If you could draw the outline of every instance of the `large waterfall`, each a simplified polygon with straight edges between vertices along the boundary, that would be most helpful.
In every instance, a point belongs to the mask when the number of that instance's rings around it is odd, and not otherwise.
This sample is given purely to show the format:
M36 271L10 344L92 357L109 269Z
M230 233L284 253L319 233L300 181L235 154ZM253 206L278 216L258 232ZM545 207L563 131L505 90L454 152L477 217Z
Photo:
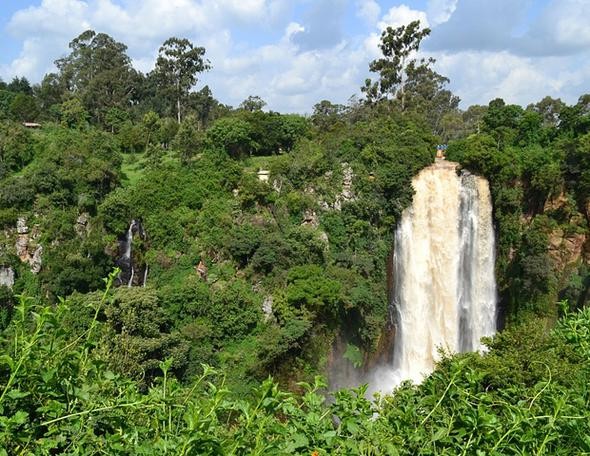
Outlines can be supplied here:
M412 206L404 211L401 222L396 230L393 260L393 297L392 308L395 326L393 358L390 365L378 367L372 374L371 390L389 391L405 379L419 382L432 371L442 349L448 352L460 352L481 349L480 337L492 335L496 328L496 290L494 270L494 236L491 199L487 180L466 172L458 176L455 163L438 160L435 164L421 171L412 181L415 192Z

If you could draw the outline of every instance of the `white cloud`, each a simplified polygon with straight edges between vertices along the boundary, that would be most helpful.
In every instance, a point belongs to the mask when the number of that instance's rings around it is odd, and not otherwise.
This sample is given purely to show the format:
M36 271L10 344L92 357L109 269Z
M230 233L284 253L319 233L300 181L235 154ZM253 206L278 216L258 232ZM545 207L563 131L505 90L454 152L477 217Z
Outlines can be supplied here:
M92 29L110 34L117 40L127 44L135 67L145 72L152 68L159 47L164 40L171 36L187 37L197 45L205 46L208 58L212 60L215 66L223 66L224 60L236 45L231 38L230 27L256 27L257 32L277 26L283 27L288 21L286 12L292 7L290 0L159 0L128 1L122 4L109 0L44 0L38 5L23 9L14 14L6 29L15 37L24 41L19 58L0 67L0 73L6 80L16 75L24 75L34 81L40 80L44 73L52 70L54 60L68 53L68 41L85 30Z
M310 112L313 105L322 99L328 98L336 102L344 102L357 91L362 79L362 72L366 70L368 60L360 43L355 46L349 43L341 43L337 46L329 48L302 52L289 38L293 32L303 28L299 24L291 23L285 29L283 37L279 42L252 50L246 55L237 56L228 51L220 64L215 67L215 74L211 73L203 76L203 83L209 83L215 93L222 93L226 95L224 101L235 106L250 95L258 95L268 102L269 109L290 112Z
M425 12L403 4L382 11L379 0L355 0L351 16L361 18L371 28L364 35L343 26L346 10L345 0L324 0L320 9L316 0L93 0L42 0L40 5L19 10L9 22L7 30L24 44L16 60L0 66L0 74L5 80L21 74L36 82L53 67L53 61L68 52L67 43L88 28L107 33L127 45L135 67L146 73L153 68L158 48L165 39L171 36L187 37L197 45L204 46L214 69L201 76L197 89L207 83L221 102L236 106L249 95L259 95L268 102L269 110L310 112L314 103L326 98L341 104L358 91L368 73L368 63L380 55L378 47L381 31L388 26L397 27L418 19L423 26L433 26L433 34L424 45L438 60L435 69L451 79L451 88L462 98L464 107L474 103L486 104L489 100L499 96L513 103L527 104L550 94L573 103L581 93L590 91L590 29L585 20L590 14L589 0L553 0L523 34L529 41L503 37L513 26L495 27L496 13L502 9L495 3L478 3L473 0L427 0ZM449 37L461 35L467 20L479 11L477 5L487 5L490 18L482 17L469 31L469 46L457 47ZM296 23L291 11L296 3L306 9ZM307 46L300 46L303 35L316 38ZM494 34L502 36L489 45L490 26ZM526 49L537 49L537 55L554 57L535 57ZM258 43L253 43L243 36L254 36ZM518 0L518 12L527 0ZM344 13L335 19L336 10ZM441 46L429 46L435 42Z
M540 100L545 96L559 97L570 103L575 102L583 89L579 86L583 80L583 74L590 74L590 65L580 66L569 61L564 57L531 58L514 55L506 51L492 52L464 51L450 54L443 53L435 55L437 59L436 70L448 76L451 80L451 89L462 98L462 106L466 107L473 104L486 104L491 100L498 97L503 98L506 102L524 105Z
M8 29L13 35L21 38L25 38L32 35L53 36L69 36L74 32L81 28L89 25L85 18L88 12L88 6L86 2L78 0L43 0L40 6L34 7L30 7L16 12L11 19L8 25Z
M381 13L381 8L379 4L374 0L357 0L357 15L368 23L374 25L378 20Z
M395 28L409 23L416 20L420 20L421 27L428 27L429 24L427 16L425 12L420 10L414 10L404 4L391 8L383 17L377 26L382 30L389 26Z
M442 23L446 22L451 16L455 10L458 2L458 0L429 0L427 7L427 15L432 26L435 26Z
M536 23L531 26L529 47L543 46L545 52L554 51L561 54L590 47L590 28L588 21L590 14L590 0L553 0L543 12Z

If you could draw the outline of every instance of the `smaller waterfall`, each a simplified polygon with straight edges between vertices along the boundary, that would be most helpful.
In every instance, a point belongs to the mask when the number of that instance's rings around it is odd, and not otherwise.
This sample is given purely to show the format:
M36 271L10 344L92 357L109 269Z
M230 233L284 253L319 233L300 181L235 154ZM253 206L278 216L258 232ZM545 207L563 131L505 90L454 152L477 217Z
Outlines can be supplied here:
M134 274L134 270L133 263L131 257L131 252L133 240L133 229L136 225L136 221L132 219L132 221L127 232L126 245L126 249L123 256L123 260L129 264L131 272L129 280L127 286L131 287L133 283Z
M117 261L117 265L121 270L118 279L118 284L130 287L135 286L145 286L147 281L148 267L146 264L139 264L137 261L137 255L134 256L133 244L135 236L142 240L146 240L146 235L140 220L134 219L131 222L125 235L120 238L119 243L119 251L121 255Z
M143 280L143 287L145 287L146 286L148 274L149 267L146 263L145 268Z

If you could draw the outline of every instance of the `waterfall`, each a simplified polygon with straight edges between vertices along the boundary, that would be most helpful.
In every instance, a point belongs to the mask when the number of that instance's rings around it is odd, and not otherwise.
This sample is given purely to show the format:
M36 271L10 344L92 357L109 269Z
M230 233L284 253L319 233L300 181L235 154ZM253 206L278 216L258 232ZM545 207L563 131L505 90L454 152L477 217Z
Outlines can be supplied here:
M150 266L146 264L145 267L143 281L143 287L145 288L147 281L149 267Z
M132 256L133 232L137 225L137 220L132 220L126 233L125 237L120 240L120 250L122 253L118 261L118 264L121 269L119 276L119 281L121 284L126 283L128 287L132 286L135 273Z
M131 252L133 240L133 229L136 225L136 221L132 220L127 232L126 243L126 247L125 251L123 255L123 260L129 264L130 268L130 277L127 286L132 287L134 275L134 271L133 262L131 258Z
M481 349L480 339L495 332L496 310L496 289L494 271L494 235L491 200L487 180L466 172L458 176L455 163L438 160L435 164L421 171L412 181L415 193L412 205L403 212L401 221L396 230L393 260L393 289L391 306L395 328L393 359L389 365L379 367L372 373L371 390L389 391L405 379L419 382L433 370L441 349L447 352L461 352Z
M147 281L148 271L148 265L143 262L138 261L138 255L133 253L134 236L137 236L137 239L146 240L146 235L141 220L133 219L124 235L120 236L119 241L119 249L120 255L116 263L121 270L118 279L117 284L129 287L141 285L145 287Z

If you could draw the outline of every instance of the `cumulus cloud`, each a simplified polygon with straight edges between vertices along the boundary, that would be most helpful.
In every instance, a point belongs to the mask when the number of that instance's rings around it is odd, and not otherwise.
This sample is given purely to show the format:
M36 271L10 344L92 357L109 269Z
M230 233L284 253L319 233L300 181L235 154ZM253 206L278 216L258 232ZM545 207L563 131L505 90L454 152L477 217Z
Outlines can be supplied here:
M543 11L536 21L532 23L526 34L516 42L515 51L521 54L546 56L554 55L573 55L590 47L590 28L588 21L590 14L590 0L553 0Z
M229 71L240 71L230 65L245 65L242 55L252 55L250 48L234 41L230 30L254 30L260 33L277 27L281 29L289 23L288 16L293 4L288 0L166 0L118 1L112 0L42 0L39 5L22 9L13 15L6 28L9 33L23 43L20 55L15 59L0 66L0 73L6 80L16 75L23 75L36 82L47 72L54 70L53 61L67 54L69 41L85 30L92 29L110 34L117 40L127 44L135 67L144 72L150 71L153 67L159 45L170 36L188 37L197 45L205 46L208 58L214 63L214 67ZM290 34L301 32L302 28L290 28ZM264 49L258 49L261 55L265 55ZM230 58L235 54L239 55L234 59Z
M465 106L473 104L486 104L489 100L499 97L510 103L526 105L533 101L537 101L547 95L556 96L562 93L568 82L568 77L563 73L546 71L547 66L566 63L554 61L533 59L514 55L506 51L494 52L461 51L457 53L437 55L437 70L451 78L451 87L456 94L460 96Z
M250 52L245 56L238 56L227 53L213 72L204 76L202 82L211 84L215 93L227 94L232 104L236 105L250 95L258 95L268 102L269 109L294 112L310 112L313 105L320 100L327 98L337 102L344 102L357 91L362 79L361 72L367 67L367 58L361 46L352 46L344 42L332 47L302 51L291 39L292 35L300 31L303 27L295 22L286 27L282 38L275 44L263 46Z
M368 73L368 63L381 54L378 47L381 32L388 26L396 27L417 19L433 31L422 47L423 53L437 58L436 70L451 78L451 87L463 100L464 107L500 96L511 102L527 104L550 94L573 103L581 93L590 91L590 29L585 20L590 14L590 0L547 0L531 14L532 0L424 0L420 10L409 0L388 8L378 0L41 0L36 6L24 8L13 15L5 30L23 44L17 59L0 65L0 75L5 79L21 74L36 82L53 67L53 61L68 52L67 43L88 28L107 33L127 45L135 67L145 72L152 70L159 45L170 36L185 37L205 48L214 70L202 75L197 88L207 83L220 101L236 106L249 95L260 95L272 110L310 112L314 103L325 98L341 103L357 92Z
M381 12L381 8L379 4L374 0L357 0L356 4L357 6L357 15L365 21L371 25L376 24L380 16Z
M458 2L458 0L429 0L427 7L427 15L431 24L434 26L446 22L451 16L455 10Z
M381 30L385 29L387 26L398 27L409 23L416 20L420 21L422 27L427 27L429 24L426 12L412 9L406 5L402 4L391 8L389 10L382 18L378 25Z

